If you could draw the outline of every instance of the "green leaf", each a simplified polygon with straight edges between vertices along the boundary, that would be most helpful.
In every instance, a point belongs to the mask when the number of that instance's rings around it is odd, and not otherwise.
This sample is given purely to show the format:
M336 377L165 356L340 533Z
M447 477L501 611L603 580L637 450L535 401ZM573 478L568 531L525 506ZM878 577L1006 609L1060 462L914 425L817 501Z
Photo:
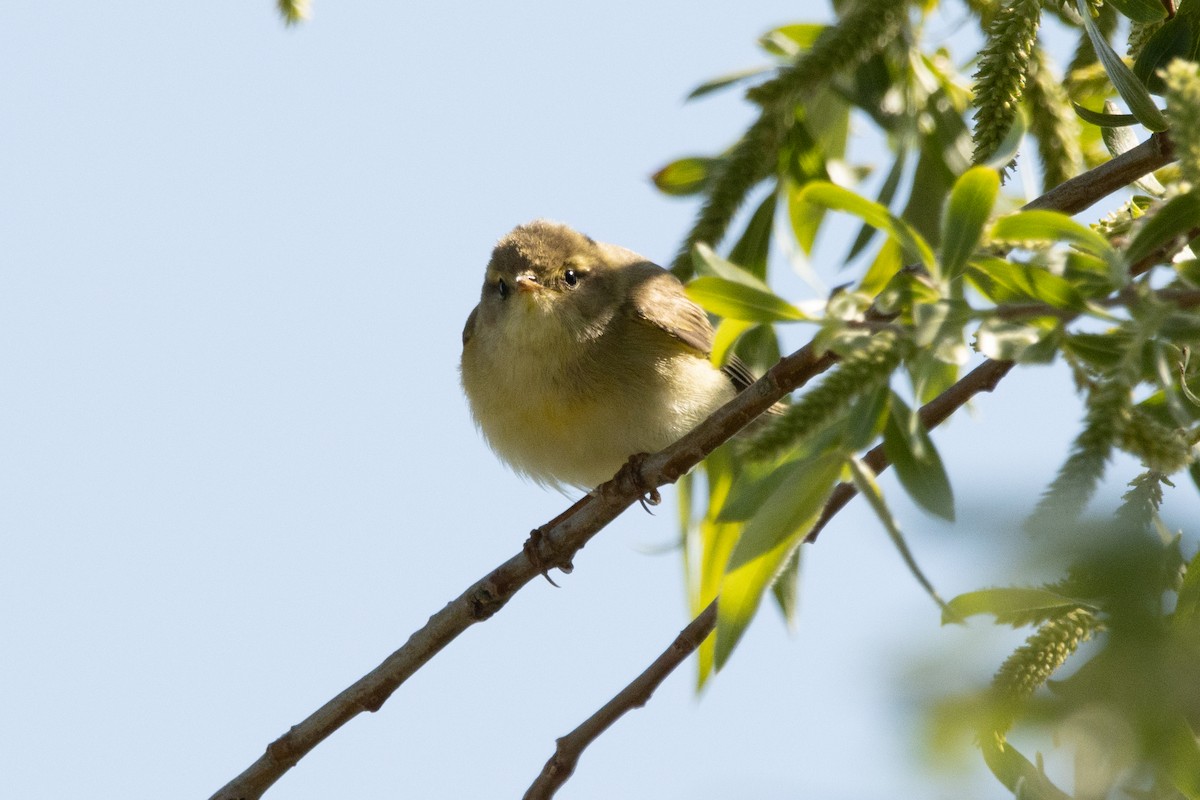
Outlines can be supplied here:
M1032 210L1018 212L998 219L993 226L990 234L992 239L1013 242L1046 242L1065 241L1106 260L1115 258L1115 251L1102 235L1059 212L1043 210Z
M890 399L890 411L884 432L884 452L895 469L900 482L912 498L929 512L948 520L954 520L954 508L952 492L942 461L917 415L893 392Z
M896 156L875 201L886 208L890 206L902 178L909 151L907 147L901 147ZM849 264L873 239L877 229L868 224L863 223L848 253L839 269L845 269Z
M1176 58L1195 61L1200 53L1200 14L1196 13L1194 3L1189 2L1175 17L1165 22L1144 45L1133 67L1133 74L1145 84L1151 93L1162 94L1166 85L1157 72Z
M845 448L850 451L859 451L872 444L883 431L886 422L891 391L884 385L856 400L847 416L845 427Z
M1157 210L1154 215L1145 221L1126 250L1125 257L1131 267L1150 255L1159 248L1181 237L1192 238L1192 231L1200 227L1200 197L1194 191L1174 197Z
M1164 116L1155 105L1147 88L1112 48L1092 17L1088 0L1077 0L1077 6L1094 49L1105 71L1116 89L1129 108L1131 113L1148 129L1155 132L1165 131L1169 126Z
M967 269L967 274L973 285L989 299L996 303L1007 303L1024 301L1041 302L1054 308L1082 310L1087 302L1069 281L1038 266L1018 263L991 257L973 259Z
M708 245L702 242L693 247L692 255L695 272L697 276L713 276L736 282L765 293L772 293L771 287L758 276L738 265L720 256Z
M703 191L707 185L713 169L720 159L705 157L689 157L673 161L651 175L651 179L657 188L666 195L683 196L697 194Z
M1161 0L1105 0L1123 15L1134 21L1144 23L1150 23L1164 20L1167 16L1167 11Z
M1046 329L1033 325L1009 322L997 319L987 319L982 324L976 334L976 344L978 351L989 358L996 360L1027 361L1026 354L1032 352L1034 362L1044 362L1045 354L1035 347L1042 342L1047 333Z
M1189 800L1200 800L1200 742L1185 717L1180 713L1174 713L1162 732L1162 736L1166 739L1164 756L1172 783Z
M722 317L762 323L808 320L807 316L792 304L772 293L759 290L742 283L719 277L706 276L694 279L686 287L686 292L691 299L707 311Z
M851 191L825 181L814 181L805 186L801 193L802 201L833 210L842 211L855 215L867 223L887 233L898 241L911 257L919 259L930 273L936 275L938 268L932 251L927 242L903 220L891 214L886 207L865 198Z
M856 457L851 457L849 464L853 481L860 494L865 498L883 525L912 575L927 593L942 610L944 619L952 612L919 567L909 548L896 520L887 505L874 473L867 464Z
M730 558L721 587L716 633L715 662L717 670L724 665L755 614L765 591L817 519L841 471L842 455L834 453L821 455L801 463L793 473L795 479L779 485L765 500L760 510L746 526Z
M1100 127L1117 128L1138 124L1137 118L1131 114L1117 114L1093 111L1082 106L1077 103L1071 103L1078 116L1087 122Z
M716 328L710 358L713 364L721 366L727 363L739 338L749 330L755 327L758 323L725 318L720 320Z
M768 256L776 209L777 192L772 192L767 195L751 217L743 234L729 253L730 260L744 269L761 278L766 276Z
M977 615L986 614L995 617L998 623L1008 624L1015 620L1026 620L1030 618L1040 618L1057 609L1089 608L1093 606L1071 597L1045 589L1012 587L1000 587L964 593L950 600L947 606L953 617L943 616L943 624Z
M994 170L984 167L974 167L959 178L952 189L942 223L941 259L943 274L951 281L958 276L977 247L999 190L999 176Z
M791 58L810 48L827 26L813 23L794 23L775 28L762 35L759 40L760 45L768 52L775 55Z
M774 68L767 66L761 66L732 72L707 81L693 89L685 98L685 102L696 99L717 91L737 84L772 70Z
M797 547L789 558L773 583L771 588L773 596L784 618L785 624L793 631L797 615L799 592L799 574L801 549Z

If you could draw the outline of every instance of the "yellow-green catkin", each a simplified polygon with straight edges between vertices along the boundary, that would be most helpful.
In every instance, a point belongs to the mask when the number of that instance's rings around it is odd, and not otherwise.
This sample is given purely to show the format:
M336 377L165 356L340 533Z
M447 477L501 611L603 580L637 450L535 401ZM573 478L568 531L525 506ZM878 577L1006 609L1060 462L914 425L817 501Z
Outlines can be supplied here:
M975 123L973 160L977 163L984 162L993 155L1013 124L1024 89L1041 16L1041 0L1013 0L996 15L988 29L988 40L981 54L980 66L975 75Z
M1182 177L1191 184L1193 190L1200 188L1200 102L1200 64L1175 58L1161 73L1166 85L1165 99L1167 104L1166 116L1173 134L1172 138Z
M1027 104L1030 114L1029 130L1037 139L1039 156L1043 167L1043 190L1049 190L1076 174L1082 159L1079 122L1060 79L1054 74L1048 57L1042 48L1035 47L1031 58L1026 93Z
M1045 623L1005 660L993 678L993 690L1002 706L1001 718L994 723L997 731L1007 730L1016 714L1020 705L1049 680L1056 670L1060 668L1081 643L1091 638L1102 627L1092 612L1080 607Z

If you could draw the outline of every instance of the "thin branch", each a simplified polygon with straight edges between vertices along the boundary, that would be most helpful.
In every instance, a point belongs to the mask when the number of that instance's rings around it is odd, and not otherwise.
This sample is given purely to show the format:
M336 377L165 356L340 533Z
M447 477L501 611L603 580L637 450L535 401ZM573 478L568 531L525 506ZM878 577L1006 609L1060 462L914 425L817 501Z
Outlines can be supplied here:
M713 630L716 624L718 599L713 600L680 634L672 644L641 674L574 730L557 740L555 752L524 796L525 800L544 800L553 796L572 774L584 750L629 710L643 706L666 678L694 652ZM992 391L1013 366L1014 362L988 360L921 408L918 416L927 429L938 426L979 392ZM852 483L844 483L836 487L813 530L805 540L811 542L832 517L857 493ZM870 450L863 460L878 474L890 466L881 444Z
M432 616L407 642L371 671L270 744L263 755L212 796L210 800L256 800L313 748L358 714L377 711L399 686L467 628L494 615L526 584L552 567L569 569L574 556L595 534L645 494L677 479L781 398L831 366L837 357L821 352L811 343L778 362L762 378L673 445L660 452L632 460L619 474L534 533L523 551L489 573ZM1070 180L1030 204L1026 208L1050 208L1075 213L1145 173L1169 163L1173 153L1168 138L1156 133L1151 139L1099 167Z
M1174 160L1174 148L1166 133L1155 133L1150 138L1118 156L1086 172L1060 184L1024 206L1024 210L1054 210L1073 215L1082 211L1109 194L1123 188L1144 175L1160 168Z
M541 773L524 795L524 800L540 800L551 797L572 774L584 749L628 711L645 705L665 678L696 650L714 628L718 603L714 601L683 629L675 640L648 668L578 727L557 741L556 752L546 764Z

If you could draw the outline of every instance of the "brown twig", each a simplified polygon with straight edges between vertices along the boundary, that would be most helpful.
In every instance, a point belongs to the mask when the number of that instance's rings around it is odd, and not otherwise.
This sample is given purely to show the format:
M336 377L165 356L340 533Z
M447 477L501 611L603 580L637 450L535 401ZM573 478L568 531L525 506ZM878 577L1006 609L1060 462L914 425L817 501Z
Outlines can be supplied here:
M650 488L674 482L725 441L784 396L835 363L833 354L819 352L811 343L778 362L767 374L677 443L625 469L548 526L538 529L539 536L532 546L490 572L432 616L407 642L372 670L269 745L263 755L212 796L211 800L256 800L314 747L360 713L378 710L403 682L470 626L495 614L527 583L549 567L569 565L577 551ZM1170 140L1157 133L1151 139L1107 163L1064 183L1026 208L1052 208L1073 214L1145 173L1171 162Z
M524 796L525 800L544 800L553 796L572 774L584 750L629 710L643 706L666 678L695 651L716 626L718 598L713 600L680 634L672 644L642 673L574 730L557 740L555 752ZM940 395L922 407L918 414L926 428L933 429L978 393L992 390L1013 366L1013 362L987 360ZM805 541L811 542L832 517L841 510L857 492L852 484L844 483L836 487L826 504L820 517ZM889 464L880 444L867 453L863 460L876 473L886 470Z

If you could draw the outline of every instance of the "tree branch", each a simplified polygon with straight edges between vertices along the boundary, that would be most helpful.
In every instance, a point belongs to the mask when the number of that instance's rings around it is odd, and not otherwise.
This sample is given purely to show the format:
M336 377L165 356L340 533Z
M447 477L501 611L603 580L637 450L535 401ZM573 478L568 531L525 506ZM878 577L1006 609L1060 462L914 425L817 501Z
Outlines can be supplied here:
M556 750L525 794L525 800L544 800L553 796L572 774L584 750L624 714L645 704L665 679L694 652L713 630L716 624L718 599L713 600L679 635L673 643L648 668L578 727L557 741ZM1013 366L1015 362L987 360L940 395L922 407L918 413L927 430L936 427L979 392L992 391ZM819 519L805 541L813 542L821 529L842 509L857 492L852 483L843 483L837 486L827 502ZM877 475L888 468L889 464L881 443L867 453L863 459Z
M534 533L524 550L472 585L429 619L408 641L372 670L269 745L263 755L212 796L210 800L256 800L314 747L360 713L377 711L399 686L467 628L494 615L527 583L553 566L569 569L573 557L595 534L646 493L678 479L716 448L783 397L835 363L835 355L819 352L811 343L778 362L762 378L673 445L659 452L630 462L619 474ZM1074 213L1172 159L1170 141L1160 133L1151 139L1099 167L1070 180L1030 204L1027 208L1050 208Z

